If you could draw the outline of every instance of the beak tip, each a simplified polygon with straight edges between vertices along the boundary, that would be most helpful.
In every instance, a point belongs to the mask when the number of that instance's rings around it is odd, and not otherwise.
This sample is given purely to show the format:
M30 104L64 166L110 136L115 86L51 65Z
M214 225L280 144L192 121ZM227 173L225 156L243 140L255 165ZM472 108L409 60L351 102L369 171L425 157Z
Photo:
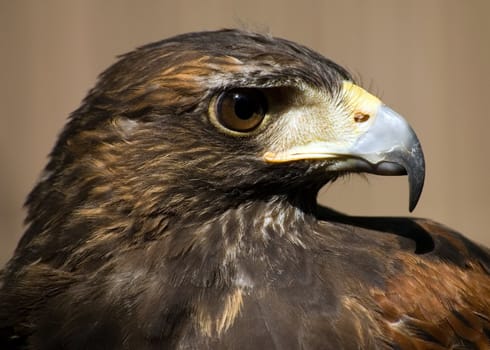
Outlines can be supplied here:
M409 212L413 212L418 203L419 200L421 195L423 186L423 181L422 184L417 185L419 186L413 186L415 187L410 189L409 202Z
M418 198L417 200L410 199L409 207L409 211L411 214L414 210L418 202Z
M423 190L425 178L425 163L423 154L419 144L418 146L419 152L416 158L418 164L415 166L406 168L408 174L409 182L409 211L413 212L421 196Z

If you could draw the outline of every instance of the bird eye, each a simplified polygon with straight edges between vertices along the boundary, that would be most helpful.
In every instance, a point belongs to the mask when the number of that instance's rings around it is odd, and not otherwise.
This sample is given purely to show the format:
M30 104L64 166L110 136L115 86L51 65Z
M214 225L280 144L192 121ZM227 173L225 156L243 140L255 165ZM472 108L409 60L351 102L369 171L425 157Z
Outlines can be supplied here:
M217 121L226 128L234 131L243 132L248 132L258 127L266 115L267 109L267 100L261 91L256 89L233 89L222 93L217 100L215 113Z

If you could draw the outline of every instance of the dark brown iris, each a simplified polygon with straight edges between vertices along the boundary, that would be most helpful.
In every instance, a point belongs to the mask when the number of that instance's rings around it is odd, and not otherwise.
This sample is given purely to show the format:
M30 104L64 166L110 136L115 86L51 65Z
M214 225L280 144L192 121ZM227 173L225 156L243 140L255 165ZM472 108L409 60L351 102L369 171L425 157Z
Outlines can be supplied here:
M220 124L233 131L244 132L252 131L259 126L264 118L267 111L267 100L261 91L257 89L234 89L224 92L218 97L216 108L216 117Z

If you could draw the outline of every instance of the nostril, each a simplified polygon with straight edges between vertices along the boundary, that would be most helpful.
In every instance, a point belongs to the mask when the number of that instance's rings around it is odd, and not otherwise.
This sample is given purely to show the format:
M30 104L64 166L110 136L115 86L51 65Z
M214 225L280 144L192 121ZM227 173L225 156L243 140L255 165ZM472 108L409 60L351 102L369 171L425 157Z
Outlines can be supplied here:
M370 115L365 113L360 112L356 112L354 116L354 121L357 123L362 123L368 121L370 117Z

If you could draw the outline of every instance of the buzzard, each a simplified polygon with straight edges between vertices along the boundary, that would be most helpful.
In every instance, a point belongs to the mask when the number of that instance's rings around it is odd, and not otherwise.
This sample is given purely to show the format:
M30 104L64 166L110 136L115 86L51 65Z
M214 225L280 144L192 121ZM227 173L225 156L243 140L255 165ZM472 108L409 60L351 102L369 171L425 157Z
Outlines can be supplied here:
M0 292L0 349L490 349L490 252L434 221L407 218L351 217L317 205L316 197L319 188L345 174L366 172L383 175L409 175L410 209L414 209L423 188L424 158L416 134L402 117L356 84L345 69L307 48L286 40L234 29L186 34L144 46L125 55L104 73L66 125L55 146L43 174L27 200L27 228L2 276Z

